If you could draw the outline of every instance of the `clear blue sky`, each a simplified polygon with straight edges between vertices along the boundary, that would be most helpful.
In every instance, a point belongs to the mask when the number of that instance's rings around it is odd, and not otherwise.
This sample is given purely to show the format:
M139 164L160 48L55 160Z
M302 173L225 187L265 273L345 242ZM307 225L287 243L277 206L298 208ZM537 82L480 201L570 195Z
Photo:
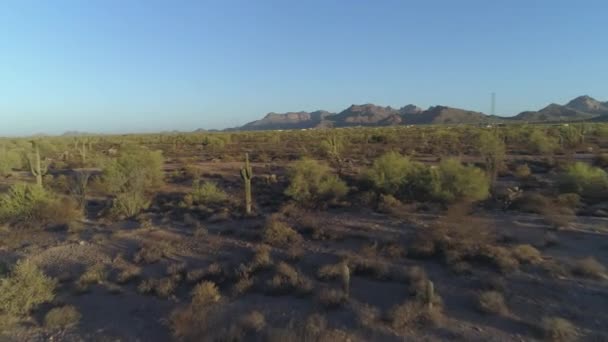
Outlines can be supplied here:
M352 104L372 103L397 107L410 103L424 107L441 104L489 112L491 91L497 92L497 113L509 116L528 109L537 109L551 102L563 103L583 93L608 101L608 1L517 0L501 1L477 0L445 1L369 0L242 1L128 0L3 0L0 5L0 135L59 133L68 130L103 132L125 132L226 127L240 125L271 112L324 109L336 112Z

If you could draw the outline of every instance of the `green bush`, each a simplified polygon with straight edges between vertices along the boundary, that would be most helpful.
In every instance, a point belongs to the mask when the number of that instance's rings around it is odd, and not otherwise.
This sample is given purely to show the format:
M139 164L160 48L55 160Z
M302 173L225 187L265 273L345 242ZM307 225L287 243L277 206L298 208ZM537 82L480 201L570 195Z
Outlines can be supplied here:
M193 183L193 190L191 194L193 203L196 204L215 204L224 202L228 197L226 193L213 182L204 182L201 184L197 179Z
M17 263L10 276L0 280L0 311L13 316L23 316L29 314L30 311L40 304L54 300L54 292L57 284L56 280L48 277L34 264L30 261L26 260L17 262Z
M496 178L498 171L502 168L504 161L506 150L505 142L496 134L485 131L482 131L478 137L477 146L478 152L482 157L484 159L486 170L493 180Z
M64 328L76 325L80 321L81 317L80 313L74 306L70 305L66 305L66 306L54 308L49 311L45 316L44 321L46 327L51 329L55 329Z
M532 153L549 154L553 152L557 148L558 144L557 139L553 137L548 135L543 131L537 130L533 130L528 137L527 143Z
M103 173L103 177L106 189L109 193L114 194L137 191L140 192L151 190L160 187L163 183L163 169L164 159L160 151L151 151L140 149L132 149L122 153L119 157L108 162Z
M608 175L605 171L601 169L582 162L577 162L567 166L564 173L558 178L558 186L561 192L568 193L575 193L589 197L599 197L606 196L606 191L608 191Z
M22 157L17 152L10 150L4 146L0 146L0 175L5 175L10 173L14 169L20 168L22 165Z
M18 221L25 223L35 222L39 219L41 208L49 203L53 200L53 196L41 187L36 186L25 183L17 183L11 187L7 193L3 194L0 198L0 221Z
M365 178L372 184L375 189L381 193L401 197L413 196L416 191L424 187L424 177L426 170L422 164L410 160L410 159L395 152L388 152L375 160L370 168L365 173Z
M316 206L325 202L338 200L346 195L348 191L347 185L337 176L333 174L330 167L323 163L308 158L304 158L291 164L288 171L290 182L289 186L284 193L303 205L312 206Z
M115 196L112 211L116 215L133 216L149 206L149 202L147 198L150 192L163 185L163 168L164 160L161 151L153 151L132 149L123 153L117 158L109 162L104 169L103 178L103 182L107 191Z
M431 185L433 197L438 200L445 202L452 202L460 200L476 201L486 199L489 194L489 180L487 176L481 169L471 166L466 166L456 159L451 158L442 161L437 168L431 168L432 180L432 185Z

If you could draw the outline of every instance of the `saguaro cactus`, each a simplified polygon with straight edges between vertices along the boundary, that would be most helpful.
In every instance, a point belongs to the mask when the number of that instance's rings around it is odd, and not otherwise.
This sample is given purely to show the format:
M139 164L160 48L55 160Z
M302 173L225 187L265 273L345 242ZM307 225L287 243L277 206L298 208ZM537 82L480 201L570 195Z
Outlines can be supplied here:
M425 297L426 303L429 309L432 309L433 304L435 296L434 291L434 286L433 282L429 280L426 285L425 292Z
M342 282L344 293L348 296L349 296L350 288L350 270L346 261L344 261L341 266L341 274Z
M245 193L245 209L247 215L251 214L252 208L251 182L252 176L252 167L250 166L248 154L247 152L245 155L245 166L241 170L241 177L244 183Z
M42 177L47 174L48 168L47 164L42 165L40 155L39 146L36 141L31 141L32 145L34 149L33 162L31 157L27 158L30 168L32 175L36 177L36 181L37 185L41 187L43 186L42 181Z
M76 140L76 141L75 145L81 158L83 164L86 162L87 150L86 140L84 139L80 141Z

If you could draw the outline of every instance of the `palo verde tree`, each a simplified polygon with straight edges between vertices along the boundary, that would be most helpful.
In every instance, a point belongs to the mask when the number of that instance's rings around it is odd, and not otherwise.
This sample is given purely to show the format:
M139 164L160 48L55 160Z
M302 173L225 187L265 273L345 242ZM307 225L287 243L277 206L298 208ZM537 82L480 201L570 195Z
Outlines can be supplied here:
M497 175L504 162L506 151L506 147L504 142L496 132L481 131L479 135L477 145L478 152L482 157L486 166L486 170L492 182L496 180Z

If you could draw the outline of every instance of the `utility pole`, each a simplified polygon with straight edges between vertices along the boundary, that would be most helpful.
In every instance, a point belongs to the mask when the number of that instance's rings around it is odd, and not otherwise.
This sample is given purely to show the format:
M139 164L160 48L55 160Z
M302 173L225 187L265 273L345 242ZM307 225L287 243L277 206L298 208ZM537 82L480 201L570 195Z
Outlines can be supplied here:
M496 97L496 93L494 92L492 92L491 95L491 115L494 116L495 114Z

